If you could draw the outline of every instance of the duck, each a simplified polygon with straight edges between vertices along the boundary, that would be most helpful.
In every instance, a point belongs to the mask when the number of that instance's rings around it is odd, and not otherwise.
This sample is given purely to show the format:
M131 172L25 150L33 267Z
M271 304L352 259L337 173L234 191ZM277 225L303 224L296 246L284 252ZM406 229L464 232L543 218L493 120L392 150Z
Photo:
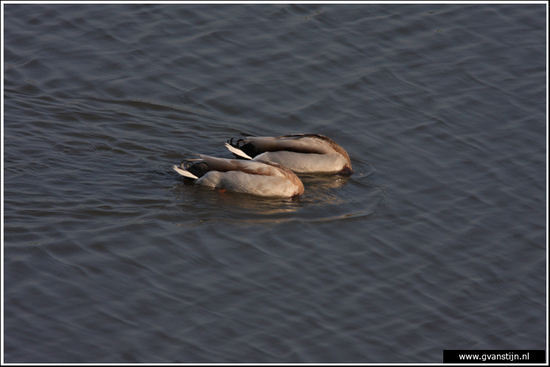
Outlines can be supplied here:
M198 158L186 159L178 166L173 164L173 169L182 176L194 180L196 184L224 190L266 197L290 198L300 196L305 190L302 182L292 171L277 163L257 160L227 159L198 154Z
M318 134L295 134L276 137L263 137L248 136L234 141L233 137L225 143L225 147L237 157L253 160L259 160L267 162L277 163L286 167L296 173L326 173L348 175L354 173L349 155L342 147L326 136Z

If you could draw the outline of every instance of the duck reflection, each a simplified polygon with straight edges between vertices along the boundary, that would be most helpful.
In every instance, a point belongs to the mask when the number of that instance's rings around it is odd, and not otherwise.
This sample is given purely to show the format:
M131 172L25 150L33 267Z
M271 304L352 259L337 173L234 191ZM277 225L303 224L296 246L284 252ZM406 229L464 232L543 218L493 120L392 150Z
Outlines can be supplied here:
M200 186L193 185L185 180L176 187L176 194L183 197L185 207L191 206L201 211L205 216L224 217L246 220L274 217L281 215L285 217L305 207L333 205L340 204L345 201L341 196L338 190L349 182L350 176L323 174L300 174L299 176L305 187L305 192L301 196L290 198L269 198Z
M322 205L330 205L344 203L344 199L340 194L339 189L345 186L350 180L350 176L319 174L300 174L299 176L303 183L305 188L306 188L304 193L300 199L303 202L307 202L311 204Z

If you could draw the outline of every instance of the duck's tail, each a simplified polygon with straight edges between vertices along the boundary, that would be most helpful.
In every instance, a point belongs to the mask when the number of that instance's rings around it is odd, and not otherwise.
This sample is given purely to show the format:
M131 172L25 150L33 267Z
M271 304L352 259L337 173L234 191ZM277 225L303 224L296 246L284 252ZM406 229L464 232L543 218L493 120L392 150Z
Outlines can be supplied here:
M182 163L182 167L180 167L173 165L173 169L181 175L188 178L195 179L195 180L200 178L187 170L183 168L184 165Z
M252 160L253 158L248 155L238 148L228 143L225 143L225 146L229 151L238 156L247 159Z

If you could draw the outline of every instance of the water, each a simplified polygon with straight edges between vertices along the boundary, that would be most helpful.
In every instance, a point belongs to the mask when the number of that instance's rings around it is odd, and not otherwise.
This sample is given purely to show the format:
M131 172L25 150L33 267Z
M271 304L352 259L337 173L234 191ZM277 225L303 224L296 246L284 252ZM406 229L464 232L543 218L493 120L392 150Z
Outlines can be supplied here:
M546 349L546 5L479 4L341 5L322 4L220 5L100 5L4 4L4 308L5 362L441 362L443 349ZM222 143L242 133L271 136L294 133L319 133L331 137L348 151L356 173L350 177L301 175L307 190L299 200L265 199L189 185L170 168L195 152L230 158Z

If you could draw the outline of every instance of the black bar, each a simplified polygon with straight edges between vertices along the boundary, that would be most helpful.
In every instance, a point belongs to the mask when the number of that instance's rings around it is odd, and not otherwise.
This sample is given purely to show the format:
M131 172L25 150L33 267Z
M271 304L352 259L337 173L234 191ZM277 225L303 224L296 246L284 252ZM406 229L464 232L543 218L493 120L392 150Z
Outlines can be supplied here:
M506 363L546 363L546 350L443 350L443 363L491 363L495 364Z

